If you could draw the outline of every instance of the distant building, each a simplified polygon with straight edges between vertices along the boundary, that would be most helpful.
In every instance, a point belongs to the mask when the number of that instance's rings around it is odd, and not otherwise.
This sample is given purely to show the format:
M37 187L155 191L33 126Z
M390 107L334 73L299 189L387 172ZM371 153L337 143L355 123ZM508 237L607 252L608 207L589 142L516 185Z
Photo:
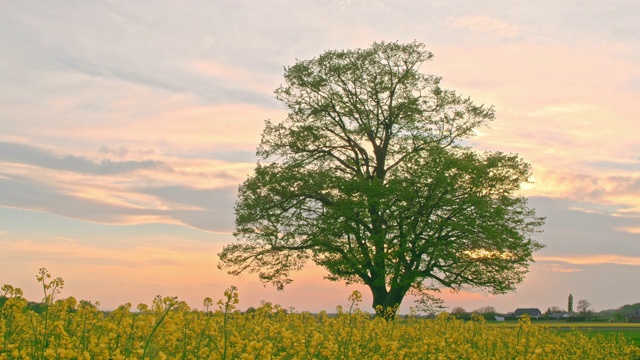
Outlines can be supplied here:
M516 317L520 317L525 314L527 314L530 318L534 318L537 319L542 315L541 311L537 308L519 308L514 311L513 315Z
M635 312L636 313L630 313L626 314L626 322L630 323L631 322L640 322L640 314L637 308Z
M548 315L550 319L551 318L556 319L558 320L561 319L565 319L571 317L571 316L569 313L565 312L558 312L556 313L552 313Z

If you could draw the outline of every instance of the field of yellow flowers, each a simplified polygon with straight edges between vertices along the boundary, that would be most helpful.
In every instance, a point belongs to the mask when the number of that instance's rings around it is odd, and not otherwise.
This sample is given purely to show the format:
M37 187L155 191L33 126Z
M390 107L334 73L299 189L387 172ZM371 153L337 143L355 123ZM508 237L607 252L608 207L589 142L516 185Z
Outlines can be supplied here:
M100 311L95 303L68 298L55 299L65 283L59 278L52 280L46 269L42 269L37 279L42 283L45 296L42 307L38 312L29 309L20 289L7 285L2 288L4 303L0 308L0 359L295 359L627 359L639 359L640 350L622 336L591 335L580 331L557 331L538 325L532 325L528 319L521 320L517 326L511 327L488 324L481 319L465 322L444 314L430 320L413 318L392 320L374 319L357 308L362 296L356 291L350 296L348 308L338 307L338 315L330 317L325 314L288 313L278 306L265 302L253 313L237 312L238 296L236 288L230 287L216 304L208 297L204 302L204 310L194 310L174 297L156 297L150 306L141 303L133 310L131 304L125 304L110 312Z

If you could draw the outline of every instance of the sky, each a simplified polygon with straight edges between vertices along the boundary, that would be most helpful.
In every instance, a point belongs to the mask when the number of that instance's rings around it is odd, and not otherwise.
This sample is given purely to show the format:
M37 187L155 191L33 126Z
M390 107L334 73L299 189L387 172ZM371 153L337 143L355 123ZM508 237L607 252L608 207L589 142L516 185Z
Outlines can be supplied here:
M535 237L547 247L536 253L528 275L514 292L498 296L471 290L440 293L449 308L460 306L469 311L488 305L504 313L523 307L567 307L567 297L588 300L596 312L640 301L637 283L640 266L640 5L637 1L542 0L538 1L281 0L273 1L5 1L0 2L0 283L20 287L31 301L44 297L35 276L41 266L66 282L61 296L100 302L104 310L126 303L150 303L156 295L175 296L200 309L205 296L217 301L232 284L239 289L240 310L267 300L298 311L332 311L356 289L364 293L363 309L370 311L371 296L365 287L324 281L325 270L310 265L294 276L294 283L279 292L250 275L232 277L216 267L222 246L235 241L233 208L238 187L256 166L255 152L265 120L282 121L288 112L272 93L283 81L284 68L329 50L365 48L375 41L423 42L436 56L420 70L443 78L442 85L481 104L494 105L497 119L469 142L475 149L516 153L533 166L532 182L521 189L538 215L547 217L543 232ZM413 305L407 297L401 311Z

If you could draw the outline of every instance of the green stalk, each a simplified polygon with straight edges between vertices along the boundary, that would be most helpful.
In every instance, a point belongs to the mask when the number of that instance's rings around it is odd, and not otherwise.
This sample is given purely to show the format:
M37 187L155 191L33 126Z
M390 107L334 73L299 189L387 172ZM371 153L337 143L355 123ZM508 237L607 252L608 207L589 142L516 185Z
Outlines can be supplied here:
M145 343L145 345L142 356L142 360L144 360L146 355L147 350L151 340L154 334L166 317L173 306L173 304L169 304L166 310L161 318L156 323Z

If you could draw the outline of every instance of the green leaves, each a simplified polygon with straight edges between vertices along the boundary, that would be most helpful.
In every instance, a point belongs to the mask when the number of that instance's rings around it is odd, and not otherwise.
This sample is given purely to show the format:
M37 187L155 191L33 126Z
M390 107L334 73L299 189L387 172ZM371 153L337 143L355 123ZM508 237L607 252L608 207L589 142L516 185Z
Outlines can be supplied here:
M257 153L262 159L251 176L240 187L236 209L236 236L241 242L226 246L221 254L219 267L231 268L230 273L255 272L264 281L281 288L290 282L290 272L301 269L308 259L325 268L329 279L364 283L370 287L374 296L374 306L392 307L398 304L411 288L421 289L419 284L429 279L438 286L459 289L468 285L499 293L513 289L522 280L534 252L543 246L530 237L544 224L527 205L527 200L516 195L521 183L529 181L530 167L515 155L497 153L479 153L461 145L460 140L472 136L475 129L494 120L493 108L480 105L440 87L440 78L422 73L421 67L434 56L419 43L400 44L379 42L366 49L329 51L312 60L303 60L285 69L285 83L276 90L276 95L291 111L282 123L267 122Z

